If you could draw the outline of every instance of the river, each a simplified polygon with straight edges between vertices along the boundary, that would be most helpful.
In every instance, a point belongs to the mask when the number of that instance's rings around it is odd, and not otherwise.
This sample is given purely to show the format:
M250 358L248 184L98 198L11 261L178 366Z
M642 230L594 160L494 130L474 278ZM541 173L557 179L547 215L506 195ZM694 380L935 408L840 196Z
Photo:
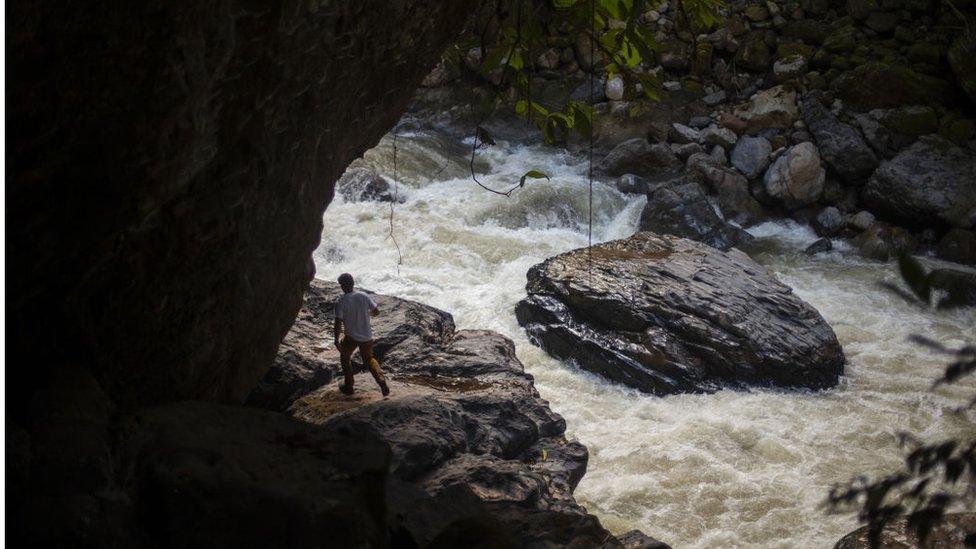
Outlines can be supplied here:
M973 425L952 411L974 385L929 391L933 379L940 374L945 360L907 341L909 334L924 333L952 346L976 340L976 312L936 312L910 304L877 285L879 280L897 281L893 266L860 259L840 246L834 252L811 258L801 252L816 237L809 228L790 222L770 222L749 229L760 241L751 255L818 310L834 328L848 358L845 375L836 389L817 393L767 390L723 391L708 395L649 396L609 382L550 357L529 342L516 321L512 308L525 294L525 271L547 257L587 245L588 192L586 159L546 146L504 143L478 153L479 180L492 187L507 188L529 169L543 170L552 180L530 180L510 198L487 193L470 179L462 142L426 130L398 133L396 179L404 203L395 206L392 229L402 252L402 265L390 236L389 204L372 202L345 202L339 195L325 213L322 242L315 254L318 277L329 280L346 271L354 274L362 287L427 303L452 313L459 328L491 328L513 339L526 370L535 376L539 392L568 422L567 432L590 448L590 463L575 497L617 534L635 527L676 547L829 547L857 525L853 515L828 515L821 506L830 486L858 474L890 471L901 462L895 433L907 429L929 440L958 435ZM622 195L610 185L594 182L593 242L627 237L634 232L645 199ZM393 140L389 135L359 161L393 181Z

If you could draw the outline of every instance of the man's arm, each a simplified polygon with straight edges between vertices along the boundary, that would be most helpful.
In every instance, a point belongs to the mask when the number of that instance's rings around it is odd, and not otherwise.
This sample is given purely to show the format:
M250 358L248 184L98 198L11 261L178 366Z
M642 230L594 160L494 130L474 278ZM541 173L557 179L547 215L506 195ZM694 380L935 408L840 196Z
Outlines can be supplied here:
M342 320L336 317L334 324L334 346L339 347L340 336L342 329Z
M369 308L369 315L372 317L378 316L380 312L375 302L368 296L367 296Z

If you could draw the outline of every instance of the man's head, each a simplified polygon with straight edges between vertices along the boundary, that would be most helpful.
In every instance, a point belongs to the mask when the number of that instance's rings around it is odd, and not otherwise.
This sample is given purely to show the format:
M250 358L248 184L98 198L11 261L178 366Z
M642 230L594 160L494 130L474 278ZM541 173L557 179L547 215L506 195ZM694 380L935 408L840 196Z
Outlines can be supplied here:
M345 293L352 292L354 287L354 280L351 274L347 273L342 273L338 278L338 282Z

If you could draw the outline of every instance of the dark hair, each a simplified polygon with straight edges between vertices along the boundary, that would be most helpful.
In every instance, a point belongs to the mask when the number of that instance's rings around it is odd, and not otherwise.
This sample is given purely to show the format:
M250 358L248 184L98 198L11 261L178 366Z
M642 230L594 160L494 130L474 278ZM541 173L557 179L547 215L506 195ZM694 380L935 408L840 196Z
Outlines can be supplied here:
M343 288L348 287L352 287L354 284L354 280L352 275L348 273L342 273L338 278L338 282Z

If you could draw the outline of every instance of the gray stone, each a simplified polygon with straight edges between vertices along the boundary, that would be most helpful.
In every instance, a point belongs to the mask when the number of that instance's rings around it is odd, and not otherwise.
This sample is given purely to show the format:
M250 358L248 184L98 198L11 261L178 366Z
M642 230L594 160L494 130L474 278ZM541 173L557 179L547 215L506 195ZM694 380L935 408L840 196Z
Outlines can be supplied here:
M825 179L825 171L821 164L819 155L815 146L811 143L802 143L792 147L778 157L766 172L764 179L764 186L767 194L787 208L791 210L816 203L823 190Z
M660 180L669 179L677 174L682 167L682 163L666 144L662 143L650 144L646 139L636 138L622 143L616 147L596 164L595 169L611 176L618 176L628 173L636 174L652 180Z
M386 179L370 169L358 167L351 167L340 178L336 184L336 191L348 201L353 202L365 201L402 202L406 199Z
M585 248L562 254L529 269L527 297L516 306L516 316L532 340L557 358L572 359L582 367L610 379L655 394L713 391L722 387L767 386L824 388L835 385L843 370L844 354L831 328L816 311L739 250L722 251L685 239L638 231L633 237L594 246L590 254Z
M726 101L726 93L724 90L720 90L713 93L707 95L702 98L703 102L710 107L714 107Z
M831 251L833 247L831 241L827 238L820 238L806 248L803 252L807 255L814 255Z
M872 176L865 187L863 198L866 205L875 212L909 226L930 227L934 224L970 229L976 221L976 155L938 136L933 135L923 137L913 145L879 167Z
M704 142L709 145L719 145L726 148L730 148L735 145L739 137L734 132L726 128L715 126L711 126L701 131L701 136Z
M836 207L830 206L821 210L812 221L812 225L815 231L819 236L826 237L834 236L841 232L845 226L844 217Z
M612 101L618 101L623 99L625 90L623 78L616 74L614 77L607 80L605 84L605 96Z
M766 138L743 136L738 141L732 150L731 159L731 164L736 168L748 179L753 179L762 175L769 164L772 147Z
M688 125L693 128L698 129L703 129L711 125L712 121L711 117L707 116L698 116L691 118Z
M670 130L669 135L671 141L678 144L699 143L701 140L701 135L697 130L679 123L673 123Z
M699 241L719 249L726 250L731 247L751 240L751 236L743 230L724 221L715 211L697 182L680 179L651 186L647 195L648 199L640 217L639 226L640 230L672 235Z
M850 241L862 256L881 261L886 261L902 253L911 253L917 248L917 242L913 236L903 228L891 225L877 220L870 227Z
M800 114L796 99L796 93L781 85L762 91L758 92L751 96L748 103L734 112L735 116L746 123L747 129L750 133L757 133L766 128L789 129L798 118Z
M793 79L803 75L807 68L807 60L803 55L795 54L776 61L773 66L773 71L777 80L782 81Z
M869 228L875 221L875 216L867 211L861 211L851 217L850 224L851 227L860 231L863 231Z
M805 122L816 140L821 156L830 168L849 184L861 185L872 174L879 164L878 158L856 129L842 122L821 103L818 99L811 95L803 101L803 113Z

